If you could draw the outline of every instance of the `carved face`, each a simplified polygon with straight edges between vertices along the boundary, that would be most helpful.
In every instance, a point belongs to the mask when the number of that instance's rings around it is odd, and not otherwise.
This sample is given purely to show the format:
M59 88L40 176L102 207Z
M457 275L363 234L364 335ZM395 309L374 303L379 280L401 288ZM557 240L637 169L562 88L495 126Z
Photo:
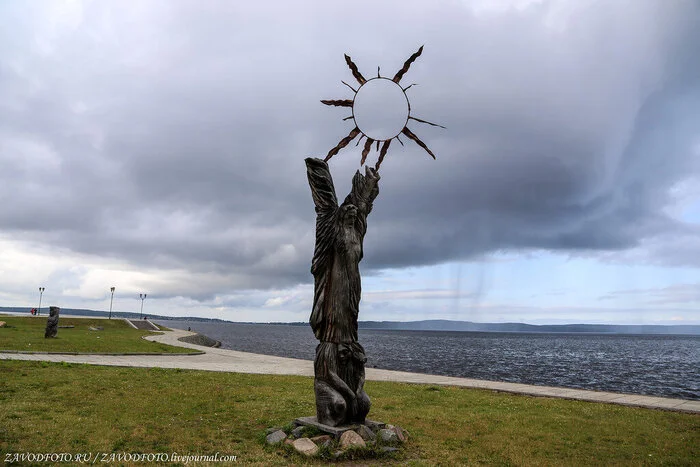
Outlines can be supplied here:
M340 363L343 364L347 364L352 356L353 354L352 350L346 345L344 344L338 344L338 358Z
M364 350L358 342L348 343L320 342L316 349L316 357L314 361L314 367L316 378L327 378L328 372L334 372L342 379L351 386L356 383L358 379L364 375L364 364L366 361Z

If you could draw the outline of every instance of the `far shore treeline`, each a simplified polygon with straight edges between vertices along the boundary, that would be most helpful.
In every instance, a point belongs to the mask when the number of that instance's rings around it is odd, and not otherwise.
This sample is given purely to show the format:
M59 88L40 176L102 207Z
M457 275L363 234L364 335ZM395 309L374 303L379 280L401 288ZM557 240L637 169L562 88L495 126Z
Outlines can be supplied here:
M393 321L362 321L358 323L360 329L419 331L455 331L488 332L541 333L584 333L607 334L653 335L700 335L700 325L623 325L589 324L535 325L521 323L477 323L466 321L440 320L422 320L409 322ZM197 317L176 317L148 314L147 317L152 320L168 320L202 322L237 322L221 319ZM60 312L64 315L71 315L97 317L106 317L110 313L103 311L63 308ZM266 322L260 323L242 322L238 324L260 324L302 326L308 326L308 322ZM112 312L112 317L134 319L140 318L140 312ZM31 307L0 307L0 313L7 312L30 313Z

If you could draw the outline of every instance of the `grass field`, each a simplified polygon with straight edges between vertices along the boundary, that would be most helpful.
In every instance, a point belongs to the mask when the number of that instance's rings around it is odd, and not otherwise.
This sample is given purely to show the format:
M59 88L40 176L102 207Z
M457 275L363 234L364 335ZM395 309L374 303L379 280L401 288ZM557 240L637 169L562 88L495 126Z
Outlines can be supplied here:
M62 328L58 330L57 337L48 339L44 338L44 334L47 317L28 317L6 316L0 315L0 321L5 321L8 325L0 329L0 350L44 352L134 353L192 353L193 350L144 340L142 336L154 334L153 332L134 329L121 319L59 318L59 326L66 326L73 325L75 328ZM91 331L89 327L103 327L98 331Z
M267 427L285 425L296 417L314 414L313 380L305 377L258 375L179 370L104 367L83 365L34 362L0 361L0 452L95 452L170 453L210 455L238 455L238 463L268 465L322 463L263 446L260 436ZM370 418L406 427L411 436L404 453L392 461L410 465L656 465L697 465L700 458L700 416L695 415L603 404L523 396L479 390L368 381L366 388L373 402Z

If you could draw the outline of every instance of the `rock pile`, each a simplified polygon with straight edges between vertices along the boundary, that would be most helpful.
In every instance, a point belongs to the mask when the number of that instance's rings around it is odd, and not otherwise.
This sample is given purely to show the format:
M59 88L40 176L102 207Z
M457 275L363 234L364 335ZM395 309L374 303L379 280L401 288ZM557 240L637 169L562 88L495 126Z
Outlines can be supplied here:
M343 457L353 457L353 455L362 453L362 457L370 457L374 454L380 455L399 451L399 447L408 440L408 432L401 427L375 422L338 432L333 435L320 433L316 427L290 424L286 429L278 427L267 429L266 443L270 445L289 445L297 452L305 456L329 457L333 459L339 459Z

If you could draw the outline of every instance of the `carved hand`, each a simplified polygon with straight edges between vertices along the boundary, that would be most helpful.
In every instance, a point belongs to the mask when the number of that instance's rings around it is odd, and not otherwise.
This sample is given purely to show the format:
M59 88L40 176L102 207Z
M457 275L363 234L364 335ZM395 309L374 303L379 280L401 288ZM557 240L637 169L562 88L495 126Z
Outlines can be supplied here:
M365 380L364 376L359 379L358 386L356 392L355 392L358 397L362 391L364 386Z
M372 202L378 194L378 182L381 178L377 170L368 166L365 166L365 183L362 195L363 199L367 201Z
M329 371L328 375L332 384L330 385L347 398L354 401L356 397L355 393L334 371Z
M368 184L376 185L376 184L380 178L381 178L379 173L376 169L369 166L365 166L365 176L367 179Z

